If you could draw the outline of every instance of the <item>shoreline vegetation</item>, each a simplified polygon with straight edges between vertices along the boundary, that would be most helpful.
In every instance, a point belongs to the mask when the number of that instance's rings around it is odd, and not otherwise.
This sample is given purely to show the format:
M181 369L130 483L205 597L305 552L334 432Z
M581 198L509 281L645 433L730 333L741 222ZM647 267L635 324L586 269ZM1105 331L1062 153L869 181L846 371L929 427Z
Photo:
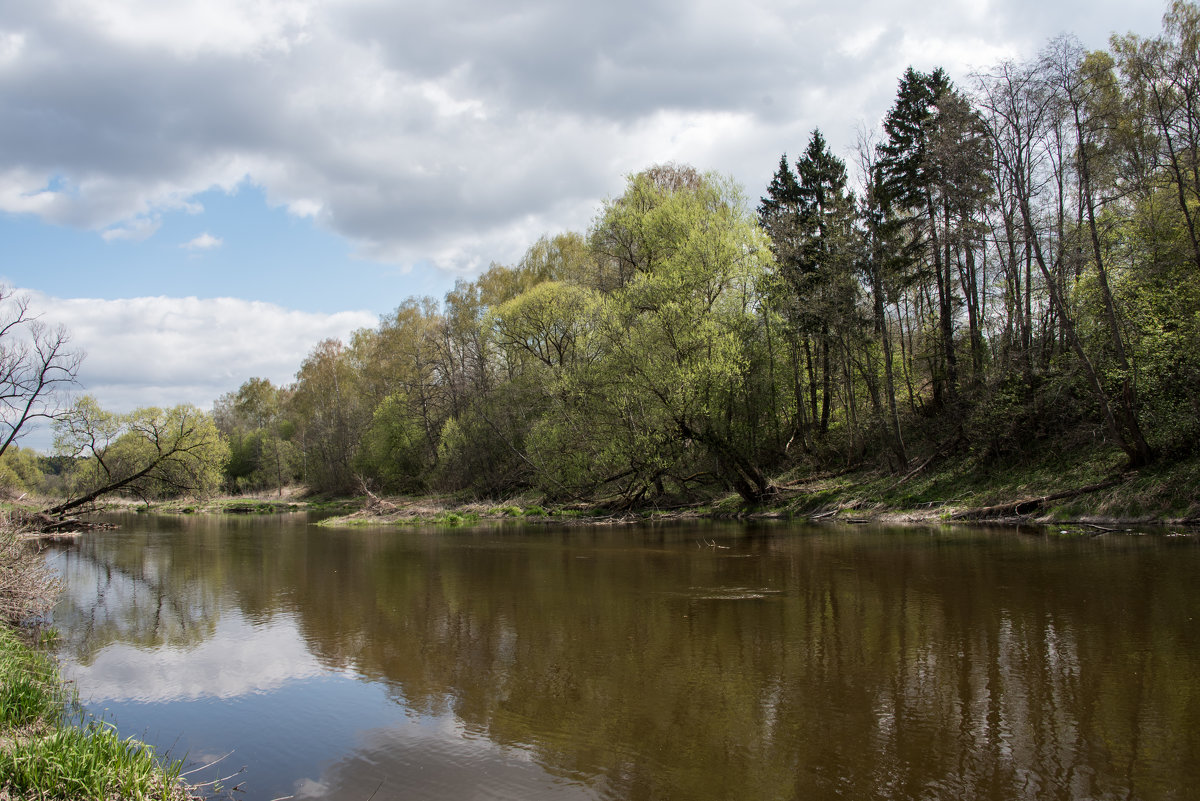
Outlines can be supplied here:
M778 490L769 501L748 506L735 492L704 499L657 504L587 503L554 504L535 494L496 500L429 495L382 497L370 493L315 505L318 510L335 512L321 521L322 526L459 526L500 521L570 525L618 524L691 519L790 519L798 521L893 524L980 524L1072 526L1081 531L1127 530L1131 527L1200 529L1200 499L1194 491L1200 484L1200 460L1140 471L1122 470L1119 457L1110 464L1076 465L1066 468L1048 465L986 477L973 476L960 465L899 477L880 471L859 469L798 478L781 477L772 485ZM240 512L247 503L235 500L231 508ZM287 511L300 511L308 508L293 502ZM219 505L200 510L221 512ZM176 511L171 505L159 511Z
M112 725L85 715L59 674L54 660L43 645L25 643L17 630L3 624L0 628L0 766L0 799L146 799L150 801L187 801L195 797L181 781L181 760L163 760L151 747L131 737L123 739Z
M29 538L37 535L22 529L19 515L0 512L0 801L34 799L138 799L148 801L189 801L197 797L181 778L182 761L163 758L153 748L133 738L122 738L111 724L86 714L70 685L61 677L53 652L54 632L35 625L49 611L58 592L58 582Z
M1079 531L1120 531L1136 527L1200 530L1200 458L1127 470L1119 453L1100 451L1070 460L1057 457L984 470L967 458L927 459L902 476L867 466L815 475L779 475L770 483L775 492L761 504L748 504L735 492L629 504L618 498L588 502L557 503L536 492L491 499L453 493L379 495L362 486L358 495L314 495L299 485L267 493L166 500L151 505L126 499L110 500L98 510L187 515L246 515L312 513L324 515L319 524L328 527L462 526L500 522L565 525L595 525L695 519L785 519L863 524L988 524L1072 527ZM75 536L60 526L45 536Z

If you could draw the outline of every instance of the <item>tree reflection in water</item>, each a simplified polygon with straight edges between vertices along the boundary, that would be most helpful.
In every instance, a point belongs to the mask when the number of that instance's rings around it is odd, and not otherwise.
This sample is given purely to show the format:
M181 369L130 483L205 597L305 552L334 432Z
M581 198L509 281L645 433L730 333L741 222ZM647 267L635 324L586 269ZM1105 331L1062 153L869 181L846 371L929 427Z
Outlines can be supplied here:
M1200 786L1200 715L1198 606L1192 583L1200 562L1195 540L1158 537L1069 540L1005 532L801 529L782 526L626 529L497 528L478 531L328 531L286 522L134 519L124 531L96 535L60 557L71 589L57 619L69 652L85 664L110 644L132 643L145 650L202 647L224 614L278 636L261 647L287 654L286 635L299 633L291 662L312 664L297 676L345 674L383 688L405 718L440 722L438 738L417 749L405 725L363 728L350 752L339 742L317 775L291 776L293 789L327 797L367 797L376 786L440 775L419 797L463 798L463 781L494 782L497 797L723 798L1173 798L1181 787Z

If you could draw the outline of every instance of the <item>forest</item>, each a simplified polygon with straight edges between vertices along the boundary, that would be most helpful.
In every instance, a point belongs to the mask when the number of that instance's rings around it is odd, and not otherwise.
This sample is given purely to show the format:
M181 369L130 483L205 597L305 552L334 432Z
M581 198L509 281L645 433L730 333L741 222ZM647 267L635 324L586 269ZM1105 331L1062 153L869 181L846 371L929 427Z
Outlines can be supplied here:
M1020 462L1040 453L1110 453L1127 470L1193 458L1200 436L1200 6L1176 1L1156 38L1114 36L1106 50L1089 51L1070 36L1053 40L1029 61L1001 63L956 85L944 71L906 70L877 132L863 133L848 159L838 158L818 129L797 153L780 155L771 184L750 193L725 176L678 164L654 165L628 178L623 193L602 203L587 231L543 236L513 265L494 264L474 280L460 280L444 299L411 298L347 341L317 342L287 387L256 377L216 401L210 418L230 448L221 481L228 492L266 491L297 483L327 494L456 492L490 499L535 492L555 502L585 501L631 506L734 492L748 505L769 501L786 478L861 467L899 476L948 454L977 467ZM63 438L92 461L101 455L67 425Z

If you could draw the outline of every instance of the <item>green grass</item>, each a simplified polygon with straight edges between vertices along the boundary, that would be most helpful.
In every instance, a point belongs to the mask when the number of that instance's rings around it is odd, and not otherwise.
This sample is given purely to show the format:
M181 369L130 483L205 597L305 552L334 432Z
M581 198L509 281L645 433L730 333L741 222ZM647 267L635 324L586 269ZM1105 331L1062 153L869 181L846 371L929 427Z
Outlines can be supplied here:
M512 505L496 507L489 510L489 514L504 517L521 517L525 514L520 506Z
M318 522L316 526L328 528L374 528L436 526L457 527L481 522L483 519L480 514L473 512L440 511L430 516L413 516L390 519L356 518L352 517L331 517Z
M53 719L62 714L63 700L55 666L49 658L21 643L14 632L6 626L0 626L0 726L4 729L22 728Z
M560 508L556 509L551 509L546 512L546 516L570 519L576 519L588 516L588 512L577 509L565 509Z
M51 657L25 644L10 627L0 625L0 788L14 798L99 799L183 799L188 797L179 781L182 761L163 762L151 747L130 738L121 739L110 723L86 719L76 700L67 692Z
M0 774L15 794L51 798L92 798L153 799L176 795L181 765L179 761L164 765L158 761L153 749L131 738L121 739L110 724L93 721L81 726L61 726L44 736L25 739L0 757Z

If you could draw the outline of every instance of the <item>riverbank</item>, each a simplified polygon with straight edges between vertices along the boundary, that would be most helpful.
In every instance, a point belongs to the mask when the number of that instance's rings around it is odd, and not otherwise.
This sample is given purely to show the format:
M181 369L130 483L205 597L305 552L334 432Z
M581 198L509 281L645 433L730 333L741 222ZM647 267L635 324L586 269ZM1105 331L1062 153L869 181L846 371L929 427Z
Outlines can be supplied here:
M358 508L324 519L327 526L459 525L492 520L515 520L564 524L601 524L693 518L793 518L836 522L916 524L961 523L1031 524L1096 530L1151 526L1193 529L1200 526L1200 459L1166 462L1136 471L1125 470L1119 452L1098 452L1081 455L1051 454L1017 463L981 465L967 457L937 456L915 463L902 475L868 467L816 474L788 473L775 478L776 495L758 506L748 506L733 493L687 498L665 498L629 506L618 502L553 504L538 496L522 496L495 502L449 496L363 497L352 500Z
M773 478L774 494L759 505L748 506L735 494L714 489L645 499L632 504L620 498L562 502L531 493L500 499L482 499L447 493L397 496L362 495L351 497L312 496L299 486L262 494L162 501L154 504L116 499L104 504L103 509L174 514L260 515L305 513L325 515L320 525L342 527L381 526L457 526L500 521L570 525L612 525L650 520L784 518L856 523L922 524L981 523L1077 527L1082 530L1119 529L1141 526L1200 528L1200 458L1166 461L1135 471L1125 470L1123 455L1112 449L1069 453L1052 453L1008 463L979 463L968 454L939 454L913 461L903 474L868 465L832 471L817 471L801 466Z
M23 799L81 799L140 798L149 801L188 801L193 797L180 779L181 762L163 760L149 747L131 738L122 739L112 726L87 717L61 676L50 650L52 634L42 633L40 642L33 640L33 631L17 627L17 623L48 611L57 590L57 581L7 514L0 523L0 801Z
M162 762L153 749L131 738L122 739L112 727L100 721L85 720L60 677L53 659L40 649L24 643L12 628L0 625L0 799L80 799L139 798L157 801L186 801L193 798L180 782L181 761ZM64 707L70 711L64 720Z

